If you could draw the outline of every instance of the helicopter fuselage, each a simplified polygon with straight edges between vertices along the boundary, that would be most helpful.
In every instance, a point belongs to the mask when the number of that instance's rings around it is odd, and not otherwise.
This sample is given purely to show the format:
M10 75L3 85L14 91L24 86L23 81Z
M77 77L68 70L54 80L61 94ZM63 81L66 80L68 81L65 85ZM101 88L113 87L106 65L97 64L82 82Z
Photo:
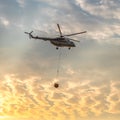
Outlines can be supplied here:
M75 46L74 42L70 41L70 39L69 38L61 37L57 37L59 38L55 38L52 40L49 41L54 45L58 47L75 47Z

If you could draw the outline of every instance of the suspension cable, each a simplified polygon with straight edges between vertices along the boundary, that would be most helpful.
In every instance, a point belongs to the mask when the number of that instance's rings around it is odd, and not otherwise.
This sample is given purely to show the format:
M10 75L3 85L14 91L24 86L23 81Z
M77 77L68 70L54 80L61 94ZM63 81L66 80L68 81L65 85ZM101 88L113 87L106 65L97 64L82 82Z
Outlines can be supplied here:
M58 60L56 61L58 61L57 65L57 69L56 78L58 79L59 78L60 68L61 63L61 59L62 53L60 48L58 56Z

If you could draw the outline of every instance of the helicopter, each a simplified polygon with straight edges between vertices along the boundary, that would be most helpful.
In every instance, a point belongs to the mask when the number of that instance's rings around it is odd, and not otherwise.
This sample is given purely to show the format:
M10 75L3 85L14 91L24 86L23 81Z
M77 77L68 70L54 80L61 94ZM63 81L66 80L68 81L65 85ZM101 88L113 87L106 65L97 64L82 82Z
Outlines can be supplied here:
M46 41L50 41L51 43L52 44L56 46L56 49L59 49L59 47L68 47L68 49L71 49L71 47L76 47L75 43L73 41L77 42L81 42L80 41L69 38L66 36L74 36L74 35L86 33L87 31L80 32L66 35L63 35L59 24L57 24L58 29L59 31L59 35L60 33L59 37L50 38L48 37L44 37L34 36L32 35L33 31L29 32L31 33L25 32L23 33L28 34L30 39L32 38L35 39L40 39Z

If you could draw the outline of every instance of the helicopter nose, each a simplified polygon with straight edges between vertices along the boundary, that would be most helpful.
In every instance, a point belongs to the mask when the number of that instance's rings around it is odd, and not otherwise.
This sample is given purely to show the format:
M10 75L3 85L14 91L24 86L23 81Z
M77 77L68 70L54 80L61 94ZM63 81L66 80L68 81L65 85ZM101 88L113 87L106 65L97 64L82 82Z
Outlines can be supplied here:
M72 42L73 45L71 46L75 47L77 46L73 43Z

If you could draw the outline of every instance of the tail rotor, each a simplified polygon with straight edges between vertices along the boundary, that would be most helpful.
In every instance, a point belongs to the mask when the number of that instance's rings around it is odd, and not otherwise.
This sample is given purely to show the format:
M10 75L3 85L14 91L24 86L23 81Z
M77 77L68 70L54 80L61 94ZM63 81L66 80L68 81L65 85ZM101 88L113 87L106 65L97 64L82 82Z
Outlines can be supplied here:
M31 33L25 32L23 33L28 34L30 39L32 38L32 35L33 31L29 32Z

